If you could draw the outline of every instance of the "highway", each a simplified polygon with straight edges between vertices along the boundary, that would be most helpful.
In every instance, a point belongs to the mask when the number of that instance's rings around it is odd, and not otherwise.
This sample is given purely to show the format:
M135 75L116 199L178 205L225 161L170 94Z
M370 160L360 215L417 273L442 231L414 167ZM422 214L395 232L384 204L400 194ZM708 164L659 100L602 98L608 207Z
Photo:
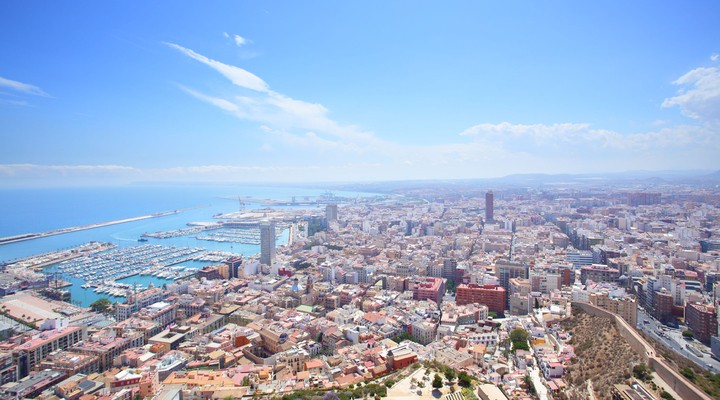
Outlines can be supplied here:
M698 365L700 368L708 370L714 373L720 373L720 362L714 359L710 355L710 349L702 344L695 340L689 341L682 337L682 331L688 328L682 325L677 328L671 328L665 326L641 309L638 309L637 324L637 328L641 330L658 342L664 345ZM691 343L700 346L705 350L700 357L687 350L686 345Z

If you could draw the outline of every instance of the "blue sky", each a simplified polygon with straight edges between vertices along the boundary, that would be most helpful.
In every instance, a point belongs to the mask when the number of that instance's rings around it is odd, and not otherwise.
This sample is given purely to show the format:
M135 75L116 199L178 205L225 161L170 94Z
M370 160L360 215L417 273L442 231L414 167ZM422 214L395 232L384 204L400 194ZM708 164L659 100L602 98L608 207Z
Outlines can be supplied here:
M188 2L0 1L0 55L0 186L39 185L118 184L147 181L262 182L345 181L497 177L517 173L574 173L680 169L720 170L720 3L715 1L553 2L335 2Z

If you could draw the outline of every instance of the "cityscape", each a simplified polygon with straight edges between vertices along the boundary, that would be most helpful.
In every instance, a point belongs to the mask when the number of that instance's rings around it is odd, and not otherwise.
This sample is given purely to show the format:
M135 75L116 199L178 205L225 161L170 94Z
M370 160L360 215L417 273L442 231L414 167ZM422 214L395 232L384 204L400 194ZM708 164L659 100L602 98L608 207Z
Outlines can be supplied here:
M534 1L499 2L458 0L448 2L366 1L174 1L5 0L0 7L0 199L0 400L606 400L720 400L720 2Z
M486 189L467 183L451 192L441 184L426 182L365 197L325 196L297 208L267 208L265 199L257 207L213 216L221 221L189 222L190 228L141 236L138 243L119 251L114 244L93 242L74 248L4 262L0 292L3 317L1 398L145 398L149 399L266 398L270 399L379 397L392 399L455 398L503 399L656 398L699 399L719 397L720 349L718 306L720 299L720 192L712 177L705 177L706 184L627 182L529 188L511 185ZM257 243L258 253L246 255L162 245L170 237L205 234L205 230L233 232L233 240ZM113 294L84 305L74 302L66 287L83 283L83 288ZM161 285L131 285L117 281L140 274L154 274L168 280ZM180 266L192 258L202 267ZM64 274L46 274L56 264ZM66 275L83 280L64 281Z

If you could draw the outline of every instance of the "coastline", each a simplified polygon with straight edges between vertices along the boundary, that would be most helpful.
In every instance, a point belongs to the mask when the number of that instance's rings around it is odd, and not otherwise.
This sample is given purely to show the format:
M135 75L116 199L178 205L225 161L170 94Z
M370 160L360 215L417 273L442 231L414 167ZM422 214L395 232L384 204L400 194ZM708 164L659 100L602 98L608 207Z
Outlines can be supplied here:
M74 227L62 228L44 232L23 234L0 238L0 246L7 244L47 237L57 235L98 228L148 219L161 217L171 215L178 214L186 210L185 208L181 210L177 210L161 212L148 215L141 216L117 220L78 226Z

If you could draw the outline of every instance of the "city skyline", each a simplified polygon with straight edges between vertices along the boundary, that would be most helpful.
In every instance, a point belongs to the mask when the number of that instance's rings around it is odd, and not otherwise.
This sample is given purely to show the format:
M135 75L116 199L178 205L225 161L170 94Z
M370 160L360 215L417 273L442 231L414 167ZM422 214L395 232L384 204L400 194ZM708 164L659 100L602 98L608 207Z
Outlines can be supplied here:
M114 185L141 182L315 182L490 178L523 173L608 173L635 170L717 170L720 151L720 28L714 22L720 6L709 1L686 4L576 4L572 2L498 5L463 2L412 8L402 3L336 4L332 3L284 4L215 3L178 6L170 1L139 5L37 2L0 4L8 20L0 29L9 40L0 45L5 56L0 71L0 115L3 145L0 151L0 186Z

